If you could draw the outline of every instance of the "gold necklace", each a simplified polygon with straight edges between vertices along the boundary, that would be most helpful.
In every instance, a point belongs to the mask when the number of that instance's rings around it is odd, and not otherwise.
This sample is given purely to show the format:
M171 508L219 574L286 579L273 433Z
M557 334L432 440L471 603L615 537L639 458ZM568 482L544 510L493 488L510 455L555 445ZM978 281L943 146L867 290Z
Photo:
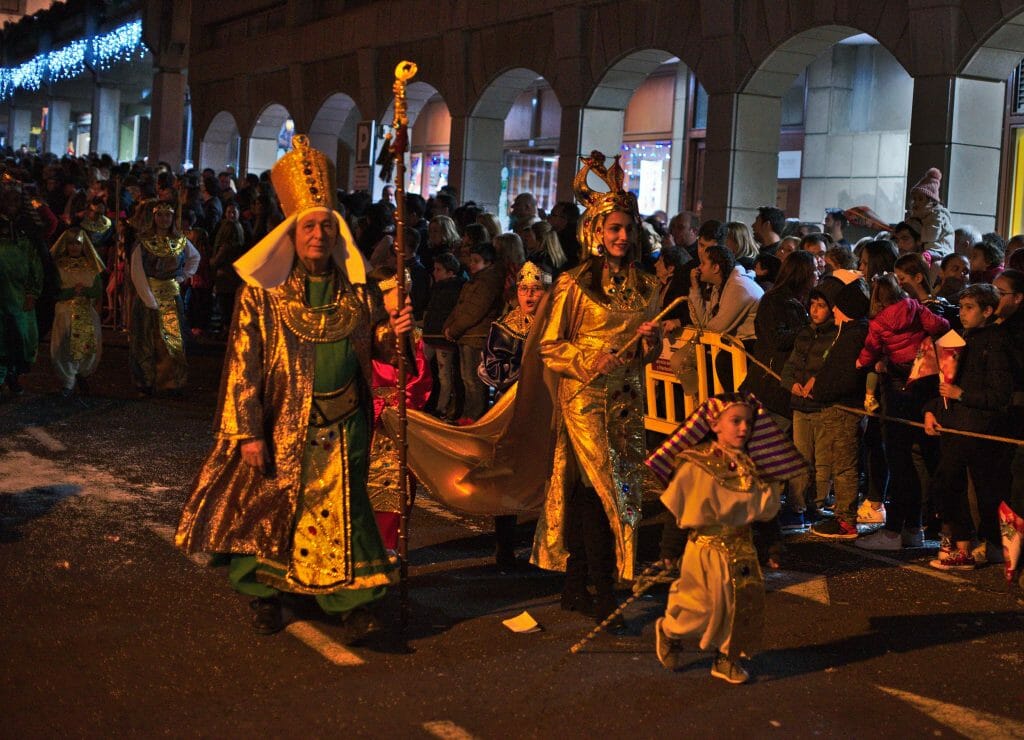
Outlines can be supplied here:
M183 252L186 240L182 237L173 238L168 236L152 236L141 240L143 247L151 254L157 257L179 256Z
M320 276L311 276L298 262L289 277L282 285L272 290L282 320L292 333L304 340L315 343L325 343L336 342L349 336L366 316L365 307L341 272L336 270L333 275L334 293L331 301L322 306L311 307L306 297L306 277L315 279Z

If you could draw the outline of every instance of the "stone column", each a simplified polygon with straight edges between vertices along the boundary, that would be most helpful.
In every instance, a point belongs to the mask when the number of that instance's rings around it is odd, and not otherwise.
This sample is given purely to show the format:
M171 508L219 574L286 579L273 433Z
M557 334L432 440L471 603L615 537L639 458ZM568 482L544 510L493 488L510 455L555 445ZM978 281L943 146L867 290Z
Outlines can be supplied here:
M117 161L119 154L120 132L120 92L119 88L97 84L93 92L90 146L90 153L97 154L107 154ZM179 164L174 160L168 160L175 164Z
M742 93L709 93L703 208L702 217L751 223L759 206L776 204L779 137L779 123L781 119L781 98L777 96Z
M689 106L688 94L689 90L688 80L689 76L689 68L679 62L674 86L671 149L671 158L669 162L669 185L667 203L668 218L682 210L682 195L685 189L685 172L684 167L687 143L686 136Z
M579 168L579 156L588 156L595 149L605 154L610 165L613 156L621 152L625 110L577 106L564 106L562 112L559 145L559 159L557 195L559 200L574 201L573 181Z
M9 145L16 150L23 145L28 146L30 142L32 119L32 110L24 108L16 108L12 106L9 113Z
M970 224L985 232L996 229L1005 81L937 75L915 78L907 179L908 191L930 167L938 167L943 173L941 196L951 214L954 225Z
M64 155L67 149L71 110L70 102L65 100L51 99L49 103L49 112L47 136L47 151L59 157Z
M184 115L184 102L186 82L185 74L181 70L167 69L158 69L154 75L152 99L150 137L148 154L150 162L166 161L176 170L181 165Z
M453 116L451 122L451 147L449 155L449 182L458 189L462 201L473 200L485 211L501 215L499 209L505 210L504 204L499 204L501 189L501 171L503 164L505 120L478 116Z

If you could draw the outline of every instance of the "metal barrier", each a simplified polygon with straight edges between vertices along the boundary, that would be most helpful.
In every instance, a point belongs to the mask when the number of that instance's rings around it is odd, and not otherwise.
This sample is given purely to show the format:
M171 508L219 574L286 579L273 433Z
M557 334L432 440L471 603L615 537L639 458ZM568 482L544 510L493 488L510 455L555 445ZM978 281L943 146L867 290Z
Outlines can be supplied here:
M666 345L660 357L645 368L646 399L645 428L650 431L669 435L690 415L697 406L709 397L738 387L747 374L747 363L745 350L730 343L737 341L731 337L724 343L720 334L687 327L679 337ZM694 340L698 360L696 364L697 390L696 394L686 394L678 377L669 364L672 353ZM723 352L729 356L732 381L728 388L719 376L718 359Z

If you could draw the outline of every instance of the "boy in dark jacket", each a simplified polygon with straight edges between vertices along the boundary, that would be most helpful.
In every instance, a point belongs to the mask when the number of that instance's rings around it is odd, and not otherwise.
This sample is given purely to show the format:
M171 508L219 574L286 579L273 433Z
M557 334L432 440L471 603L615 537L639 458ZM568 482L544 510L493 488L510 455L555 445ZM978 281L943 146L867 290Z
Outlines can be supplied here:
M436 359L437 371L434 375L437 383L429 405L434 407L438 416L447 420L454 420L457 416L456 401L453 394L457 369L457 345L444 337L444 326L458 301L465 280L462 275L459 260L449 251L437 256L433 261L433 283L424 316L422 329L425 354L428 360Z
M969 507L966 475L970 473L977 492L980 524L978 534L990 555L999 548L998 505L1008 492L1010 450L1002 443L954 434L940 434L945 428L999 435L1004 429L1007 408L1011 405L1014 383L1011 370L1011 354L1006 332L994 322L1000 296L991 284L972 284L960 296L960 318L966 332L966 345L961 352L954 383L939 382L940 397L928 403L924 416L925 430L930 435L940 435L941 456L932 491L942 506L943 540L939 556L929 564L941 570L970 570L977 563L971 551L972 520Z
M465 400L462 416L474 420L483 415L487 404L487 388L476 373L482 358L482 350L492 322L504 311L504 274L502 266L495 264L495 250L490 244L479 244L470 251L470 280L462 287L457 304L444 325L444 334L447 339L459 345L460 371L465 391Z
M838 405L857 404L864 390L865 374L855 369L856 358L863 346L867 331L866 316L869 304L866 283L850 271L839 271L839 277L825 277L811 294L812 325L798 335L793 352L783 374L784 380L791 381L795 441L803 454L814 463L818 495L824 497L832 484L835 490L835 518L817 523L811 527L812 533L828 538L851 539L857 537L858 429L860 417L834 407Z

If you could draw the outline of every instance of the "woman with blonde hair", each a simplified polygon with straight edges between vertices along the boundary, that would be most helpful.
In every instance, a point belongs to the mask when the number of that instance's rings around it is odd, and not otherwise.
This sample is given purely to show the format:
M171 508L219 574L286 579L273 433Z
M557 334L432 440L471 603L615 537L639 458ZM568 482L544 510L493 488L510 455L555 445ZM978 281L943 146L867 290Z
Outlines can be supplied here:
M497 261L504 265L505 275L504 297L509 304L515 304L517 299L515 277L527 260L522 240L519 235L511 232L506 232L495 237L493 242L497 255Z
M458 255L462 239L459 234L454 220L447 216L439 215L432 218L428 225L428 244L430 257L435 258L446 251Z
M759 254L759 250L748 225L741 222L728 222L726 226L726 246L732 251L736 258L736 262L742 265L748 270L753 269L753 262Z
M562 247L557 233L548 221L538 221L521 232L525 238L525 244L527 251L527 260L544 268L557 278L558 274L566 265L568 260Z
M494 239L501 233L501 227L496 215L489 213L481 213L476 218L476 223L484 226L487 231L492 244Z

